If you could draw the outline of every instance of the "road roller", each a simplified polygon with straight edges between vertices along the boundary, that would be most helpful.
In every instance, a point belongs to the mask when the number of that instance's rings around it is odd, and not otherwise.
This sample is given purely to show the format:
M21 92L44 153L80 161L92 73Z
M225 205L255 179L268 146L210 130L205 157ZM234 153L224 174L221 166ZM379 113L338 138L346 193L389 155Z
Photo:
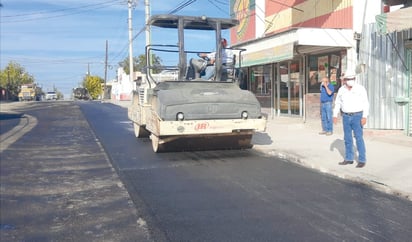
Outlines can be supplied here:
M239 81L241 74L241 54L244 49L226 48L222 45L222 30L226 30L236 26L239 22L235 19L225 18L211 18L204 16L186 16L165 14L152 16L147 23L152 27L163 29L175 29L177 33L177 41L171 44L148 44L145 49L146 65L142 78L135 80L136 86L133 92L131 104L128 108L128 116L134 127L134 133L137 138L150 139L154 152L167 152L230 149L249 149L253 147L251 140L255 132L265 131L266 125L266 117L262 115L260 103L252 92L240 88ZM194 41L189 38L193 35L193 31L208 31L212 35L216 46L213 64L208 60L199 57L203 50L194 50L185 47L185 42ZM177 56L175 65L161 65L152 58L162 56L163 53ZM214 77L207 79L202 78L202 72L211 65L214 69ZM228 57L229 53L232 61L221 60ZM185 39L185 34L188 30L192 32ZM194 56L188 60L189 55ZM160 78L165 76L169 78Z

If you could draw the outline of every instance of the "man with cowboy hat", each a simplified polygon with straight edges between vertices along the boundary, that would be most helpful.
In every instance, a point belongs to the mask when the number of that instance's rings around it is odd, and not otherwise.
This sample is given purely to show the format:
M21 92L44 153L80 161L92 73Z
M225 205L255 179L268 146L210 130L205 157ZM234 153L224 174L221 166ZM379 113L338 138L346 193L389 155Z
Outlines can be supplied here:
M341 165L353 164L354 160L353 140L353 136L355 136L357 149L359 157L358 161L357 168L361 168L365 166L366 162L366 154L365 143L363 137L363 127L366 123L369 112L369 103L366 90L362 85L355 83L356 77L355 72L348 71L343 74L343 86L338 91L335 101L335 106L333 112L333 121L336 125L338 114L341 113L344 133L345 153L344 161L338 163Z

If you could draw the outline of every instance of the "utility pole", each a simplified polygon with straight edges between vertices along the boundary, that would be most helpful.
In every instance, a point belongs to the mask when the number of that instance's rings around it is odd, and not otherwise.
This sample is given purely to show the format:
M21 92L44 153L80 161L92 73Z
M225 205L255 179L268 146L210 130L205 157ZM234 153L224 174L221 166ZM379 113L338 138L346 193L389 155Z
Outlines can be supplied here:
M107 76L108 60L108 40L106 40L106 47L105 62L105 67L104 82L103 98L104 100L105 98L106 90Z
M132 35L132 1L134 0L128 0L128 18L129 36L129 68L130 72L129 75L129 79L130 83L132 83L134 79L133 60L132 40L133 36Z
M151 31L149 23L150 15L150 0L145 0L145 21L146 29L145 27L146 37L146 46L148 46L151 42ZM151 73L151 71L153 70L149 69L146 71L148 72L147 74ZM145 58L149 58L148 60L152 61L152 58L148 57ZM152 64L151 62L150 64Z
M7 93L6 91L7 98L5 99L9 100L11 92L10 76L10 66L7 66L7 82L8 80L7 85Z

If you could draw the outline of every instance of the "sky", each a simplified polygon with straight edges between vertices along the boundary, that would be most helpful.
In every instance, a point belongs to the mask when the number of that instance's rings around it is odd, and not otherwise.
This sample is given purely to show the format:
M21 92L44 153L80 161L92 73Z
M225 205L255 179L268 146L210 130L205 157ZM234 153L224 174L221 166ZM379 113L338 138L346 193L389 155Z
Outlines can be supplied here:
M0 65L1 71L12 61L22 66L28 74L32 75L45 92L51 91L55 88L69 98L73 88L80 86L84 77L88 73L105 78L106 41L108 45L108 60L107 81L115 79L118 63L128 57L129 53L128 0L0 0ZM229 18L229 0L150 0L150 15L172 13L180 15L200 16L205 15L209 17ZM143 55L146 38L143 30L145 23L145 0L133 0L132 16L133 56ZM204 51L213 51L215 36L210 34L202 35L197 34L190 37L191 41L185 40L189 48L201 46ZM152 29L152 44L159 44L167 40L173 39L173 33ZM229 32L222 34L227 38ZM168 61L164 58L163 63Z

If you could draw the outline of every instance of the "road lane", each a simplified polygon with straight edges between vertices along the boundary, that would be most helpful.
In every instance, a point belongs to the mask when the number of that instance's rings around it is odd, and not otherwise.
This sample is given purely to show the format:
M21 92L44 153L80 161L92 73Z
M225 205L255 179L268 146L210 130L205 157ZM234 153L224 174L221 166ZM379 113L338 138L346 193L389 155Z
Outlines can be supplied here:
M185 152L154 154L149 139L135 140L131 123L127 123L127 109L108 103L80 103L81 108L110 157L111 161L125 184L139 212L148 223L154 239L160 241L299 241L343 241L407 241L412 234L409 228L412 226L412 206L410 202L378 192L363 185L335 178L253 150L228 151Z
M81 112L78 106L71 102L62 102L29 102L16 104L15 111L37 119L37 123L29 132L13 133L12 137L19 137L0 153L1 202L0 211L0 241L151 241L147 232L145 221L138 215L125 188L110 163L105 153Z

